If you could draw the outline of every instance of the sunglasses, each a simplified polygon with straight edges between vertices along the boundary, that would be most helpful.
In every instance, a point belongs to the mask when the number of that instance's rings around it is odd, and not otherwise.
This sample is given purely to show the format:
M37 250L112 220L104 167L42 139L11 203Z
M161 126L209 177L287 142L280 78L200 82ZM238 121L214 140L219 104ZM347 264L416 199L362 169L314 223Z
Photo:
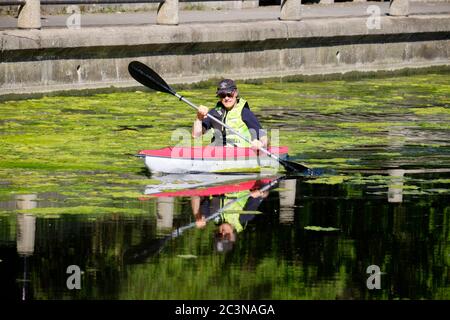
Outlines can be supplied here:
M218 96L220 99L224 99L225 97L232 98L234 95L234 90L233 92L225 93L218 94Z

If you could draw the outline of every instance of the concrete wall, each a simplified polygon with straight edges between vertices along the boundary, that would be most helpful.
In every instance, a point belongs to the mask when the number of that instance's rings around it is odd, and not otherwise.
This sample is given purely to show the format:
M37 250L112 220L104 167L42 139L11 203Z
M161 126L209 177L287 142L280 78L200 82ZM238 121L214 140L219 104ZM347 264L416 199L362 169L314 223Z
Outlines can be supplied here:
M213 24L190 24L174 26L163 26L153 25L142 27L135 26L71 29L16 30L0 31L0 94L105 87L138 85L130 77L127 70L128 62L138 59L152 67L171 83L189 83L213 78L230 77L241 79L295 75L322 74L355 71L391 70L409 67L424 67L450 64L450 15L424 15L412 17L381 17L381 29L367 29L366 18L324 19L297 21L267 21L243 23L221 23L221 27L228 33L216 33Z
M80 5L79 8L82 13L100 13L123 12L135 12L156 11L160 3L138 3L136 4L100 4ZM180 2L179 5L180 10L232 9L251 8L255 8L259 6L259 0L236 0L234 1L207 1L185 2ZM41 13L44 15L51 15L66 14L66 12L68 5L41 5ZM0 15L17 15L19 6L0 6Z
M180 2L179 6L181 10L188 10L193 9L197 10L212 9L254 8L259 6L260 2L259 0L237 0L235 1L214 1ZM157 3L139 4L103 4L81 5L79 6L82 13L96 13L123 12L156 11L159 4ZM66 14L67 5L46 5L41 7L41 13L44 15ZM17 15L19 6L0 6L0 15ZM450 0L411 0L411 2L434 3L450 3ZM322 0L302 0L302 3L312 5L313 3L317 3ZM389 2L389 0L367 0L373 2ZM366 1L366 0L348 0L347 3L351 2ZM281 0L279 0L270 5L279 5ZM329 1L337 3L344 1L330 0Z

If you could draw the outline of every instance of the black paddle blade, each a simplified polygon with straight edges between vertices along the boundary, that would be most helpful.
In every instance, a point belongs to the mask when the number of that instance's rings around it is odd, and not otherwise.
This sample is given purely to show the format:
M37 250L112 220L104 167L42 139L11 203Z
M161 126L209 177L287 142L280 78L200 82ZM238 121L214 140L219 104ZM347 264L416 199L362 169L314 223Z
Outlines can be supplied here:
M309 168L300 164L290 161L280 159L280 163L283 165L287 172L292 173L302 173L304 174L308 172Z
M168 93L175 95L175 91L153 70L144 64L138 61L132 61L128 66L128 70L131 76L137 81L143 85L157 91Z

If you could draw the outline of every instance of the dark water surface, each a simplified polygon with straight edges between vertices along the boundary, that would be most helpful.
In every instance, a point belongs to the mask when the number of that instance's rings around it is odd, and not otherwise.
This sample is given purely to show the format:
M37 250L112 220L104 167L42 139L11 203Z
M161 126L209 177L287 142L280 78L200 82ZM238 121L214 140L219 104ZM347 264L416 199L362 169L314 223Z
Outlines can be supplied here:
M280 128L280 143L289 146L291 158L317 169L317 175L282 178L269 192L249 195L248 190L202 199L200 209L207 216L240 196L246 207L228 207L228 218L243 216L247 220L234 242L217 242L217 232L222 221L211 219L204 228L196 228L192 197L151 197L143 195L158 190L195 186L200 177L172 176L169 188L165 177L152 176L144 170L144 164L133 156L138 150L174 145L170 134L178 127L189 128L194 117L187 108L180 107L174 120L172 108L178 102L161 94L137 92L93 95L84 97L47 97L22 101L1 102L0 137L0 297L4 299L416 299L450 300L450 148L450 88L447 74L352 81L334 81L315 83L287 83L241 84L241 90L266 129ZM184 94L196 102L206 104L214 100L212 88L196 89ZM271 181L282 176L229 177L217 185L236 185L242 182ZM76 266L80 271L80 289L69 289L76 284ZM371 276L370 270L380 270L379 278ZM217 182L217 176L212 176L206 183ZM161 121L171 115L171 121Z
M213 221L204 229L193 228L172 239L164 238L175 228L193 221L190 198L162 198L145 201L149 212L138 217L129 218L116 214L106 214L99 218L92 219L85 215L62 215L58 218L40 217L24 214L1 217L1 263L2 293L4 297L22 299L293 299L449 299L449 208L448 197L438 194L402 193L399 179L390 187L376 182L361 184L351 182L332 185L308 183L308 178L283 180L258 207L263 213L256 216L239 235L232 250L225 253L215 249L214 234L218 227ZM425 191L442 187L441 183L432 181L450 177L446 174L407 174L403 177L405 185L413 181ZM78 265L83 272L80 290L68 290L66 284L68 278L67 269L69 265ZM366 283L369 276L366 269L375 264L382 271L380 289L369 290ZM16 205L24 205L23 199Z

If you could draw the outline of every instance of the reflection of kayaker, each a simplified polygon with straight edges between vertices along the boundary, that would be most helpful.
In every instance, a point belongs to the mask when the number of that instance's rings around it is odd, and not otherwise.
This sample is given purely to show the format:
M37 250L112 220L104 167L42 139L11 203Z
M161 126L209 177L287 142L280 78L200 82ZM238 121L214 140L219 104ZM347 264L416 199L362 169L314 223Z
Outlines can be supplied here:
M247 181L224 186L222 190L217 189L221 186L210 187L214 190L207 190L210 188L190 189L170 192L170 196L166 192L152 193L151 196L160 197L164 199L170 199L171 196L191 196L193 212L197 219L189 224L178 228L165 237L160 239L155 243L151 245L144 245L145 249L134 248L127 251L124 255L128 261L141 261L150 255L160 252L166 243L170 240L179 237L187 230L204 225L209 221L219 219L219 224L224 224L228 218L228 222L231 226L230 219L231 209L235 202L245 201L245 210L250 210L258 207L261 203L263 198L267 197L269 190L280 183L286 176L276 177ZM227 246L227 240L222 240L222 233L217 233L217 239L216 246L221 252L224 246ZM200 213L200 204L208 209L206 217ZM248 216L242 218L248 221L254 218L254 213L249 212ZM227 201L221 201L227 193L232 198ZM246 221L239 218L239 222L245 229ZM209 205L200 201L203 199L209 199ZM146 200L150 197L145 197L140 200ZM228 215L223 215L226 210Z
M235 242L236 242L237 234L244 230L248 223L255 218L255 214L236 213L231 210L225 210L222 215L218 231L217 231L215 239L215 247L217 251L222 252L231 250ZM250 195L241 211L257 211L263 200L268 196L269 192L267 191L253 190Z
M217 250L221 252L230 250L236 240L238 233L244 230L248 222L255 218L255 213L263 200L269 195L268 191L259 189L262 185L261 181L257 181L249 191L242 191L218 195L201 197L195 196L191 198L191 203L194 216L196 220L196 226L199 228L205 227L208 217L221 209L221 213L217 220L219 225L218 231L215 237L215 246ZM246 210L250 214L245 214Z

